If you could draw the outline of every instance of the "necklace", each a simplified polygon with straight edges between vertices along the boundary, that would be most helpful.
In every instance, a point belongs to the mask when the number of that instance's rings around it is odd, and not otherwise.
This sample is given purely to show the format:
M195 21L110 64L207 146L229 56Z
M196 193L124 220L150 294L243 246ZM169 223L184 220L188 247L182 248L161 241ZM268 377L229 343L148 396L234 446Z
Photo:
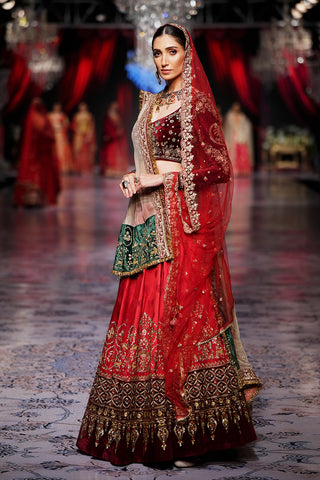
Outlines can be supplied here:
M155 111L158 112L162 106L166 105L166 109L168 109L170 105L171 105L177 101L180 101L181 97L181 90L166 93L164 89L161 95L158 96L155 101L156 108Z

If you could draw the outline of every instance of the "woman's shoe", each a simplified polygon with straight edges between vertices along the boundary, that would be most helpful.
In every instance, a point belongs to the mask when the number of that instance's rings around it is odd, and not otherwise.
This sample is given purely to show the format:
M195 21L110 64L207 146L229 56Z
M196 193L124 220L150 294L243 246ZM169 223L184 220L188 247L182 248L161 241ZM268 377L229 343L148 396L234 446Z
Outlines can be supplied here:
M179 468L188 468L193 467L197 464L194 462L193 462L185 460L176 460L175 462L174 460L174 465Z

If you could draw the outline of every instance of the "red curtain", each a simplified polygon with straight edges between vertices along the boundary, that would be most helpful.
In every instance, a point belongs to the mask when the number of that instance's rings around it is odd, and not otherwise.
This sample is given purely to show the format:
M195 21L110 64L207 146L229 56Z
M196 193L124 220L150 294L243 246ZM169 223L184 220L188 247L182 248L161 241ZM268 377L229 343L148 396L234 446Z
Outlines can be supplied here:
M66 66L64 74L58 86L59 99L67 112L73 109L83 98L90 87L98 85L98 87L104 84L111 70L117 36L117 32L104 33L90 32L79 40L79 49L69 54L65 59ZM13 54L11 57L12 65L8 83L8 102L6 108L6 113L13 112L30 101L30 98L41 95L41 89L34 84L26 61L22 55Z
M304 63L294 65L290 62L285 76L279 76L277 80L277 87L282 97L288 108L300 124L311 124L316 120L318 123L320 119L320 106L308 96L306 92L310 82L308 68L306 64Z
M260 83L256 80L252 74L250 66L250 56L244 52L239 40L238 34L233 38L232 32L220 32L219 36L214 32L206 32L206 40L209 60L216 80L219 85L228 85L237 95L243 105L255 116L259 116L260 88Z
M85 42L78 52L73 52L66 60L66 68L64 76L59 85L59 97L65 111L70 111L81 101L90 87L95 84L102 85L106 80L111 69L115 48L117 35L114 31L108 38L93 38Z
M12 56L12 64L8 81L8 101L5 109L5 113L10 113L16 110L24 103L25 99L39 95L42 91L32 82L31 74L27 66L27 62L23 56L14 54Z

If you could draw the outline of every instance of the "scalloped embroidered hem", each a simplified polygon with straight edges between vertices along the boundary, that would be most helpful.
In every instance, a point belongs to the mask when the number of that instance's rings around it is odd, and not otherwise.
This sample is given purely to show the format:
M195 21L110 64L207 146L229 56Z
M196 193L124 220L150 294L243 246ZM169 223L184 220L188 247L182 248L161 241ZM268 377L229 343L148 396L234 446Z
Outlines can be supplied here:
M125 465L131 463L146 463L170 461L203 454L211 451L235 448L256 439L250 413L242 391L237 391L227 394L217 393L223 385L233 383L233 372L230 366L217 367L191 373L186 384L186 394L192 411L185 421L176 421L173 406L164 396L164 380L159 378L146 382L127 382L101 377L96 378L93 390L83 420L77 444L79 449L98 458L107 460L117 465ZM132 407L126 408L117 408L106 401L106 396L119 398ZM157 393L153 407L145 408L143 402L150 390ZM133 406L132 398L133 390L139 391L139 397L142 404ZM213 394L201 399L201 383Z

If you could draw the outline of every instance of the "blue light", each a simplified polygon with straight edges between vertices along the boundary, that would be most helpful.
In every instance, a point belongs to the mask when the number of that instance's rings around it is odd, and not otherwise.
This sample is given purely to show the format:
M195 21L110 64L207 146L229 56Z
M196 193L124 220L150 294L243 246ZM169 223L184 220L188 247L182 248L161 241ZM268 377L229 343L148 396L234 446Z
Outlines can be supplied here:
M153 93L157 93L163 89L165 85L163 81L160 86L155 75L152 71L147 68L140 65L132 62L127 64L125 68L128 77L139 89Z
M163 17L166 18L168 17L168 13L163 13Z

